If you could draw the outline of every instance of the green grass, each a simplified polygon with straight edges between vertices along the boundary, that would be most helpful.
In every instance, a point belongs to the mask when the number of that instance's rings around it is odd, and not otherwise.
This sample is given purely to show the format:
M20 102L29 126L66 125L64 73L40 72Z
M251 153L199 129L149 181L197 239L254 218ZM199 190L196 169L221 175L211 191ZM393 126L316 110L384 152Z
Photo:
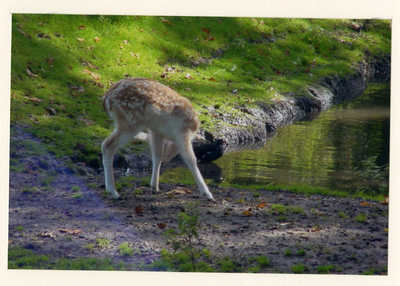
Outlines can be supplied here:
M120 245L119 245L118 249L120 253L121 256L129 256L127 257L133 256L134 252L134 249L130 247L128 242L125 242Z
M322 274L330 274L332 272L341 272L342 269L337 267L333 265L321 265L317 267L317 273Z
M61 258L57 258L46 255L40 255L34 254L32 250L30 250L18 247L11 247L8 252L8 269L43 269L66 270L125 270L125 264L116 263L109 259L83 258L71 259Z
M292 266L291 267L291 271L295 274L301 274L305 273L305 272L307 269L305 265L300 263L301 264L296 264Z
M140 76L154 78L173 88L191 100L199 113L203 129L213 132L217 130L216 123L221 121L216 117L210 117L206 108L210 106L217 108L219 113L238 114L237 106L250 105L260 100L268 102L272 98L292 91L300 96L306 95L305 86L319 81L321 77L352 74L359 61L371 59L369 55L376 56L390 53L390 20L362 20L354 21L367 27L366 32L358 33L351 29L352 20L338 19L268 19L196 17L120 16L106 16L13 14L12 21L11 108L11 125L22 124L43 142L43 148L50 151L58 157L69 156L76 162L84 162L93 166L100 165L98 153L101 141L111 132L112 125L102 107L101 96L116 81L129 76ZM139 144L136 151L140 152L146 145ZM194 79L186 79L188 73ZM238 90L236 95L231 90Z
M362 213L362 214L357 215L354 219L356 222L362 223L365 223L367 220L368 219L368 215Z

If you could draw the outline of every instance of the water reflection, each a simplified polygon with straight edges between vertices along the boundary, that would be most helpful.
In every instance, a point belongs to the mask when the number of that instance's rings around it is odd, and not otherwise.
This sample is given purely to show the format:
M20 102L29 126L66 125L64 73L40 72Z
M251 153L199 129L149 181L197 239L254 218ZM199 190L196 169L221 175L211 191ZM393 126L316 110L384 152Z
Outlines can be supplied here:
M348 187L350 180L354 175L354 168L360 165L361 161L372 156L378 156L377 165L383 165L389 163L390 90L388 85L372 84L360 97L353 101L341 103L318 115L301 122L279 128L275 136L264 142L241 148L253 150L240 150L228 149L226 155L214 162L213 166L199 166L204 176L218 182L222 180L229 183L266 184L272 182L286 184L310 184L316 186L329 187L338 189ZM173 170L166 170L164 176L170 176ZM173 174L175 178L179 174Z

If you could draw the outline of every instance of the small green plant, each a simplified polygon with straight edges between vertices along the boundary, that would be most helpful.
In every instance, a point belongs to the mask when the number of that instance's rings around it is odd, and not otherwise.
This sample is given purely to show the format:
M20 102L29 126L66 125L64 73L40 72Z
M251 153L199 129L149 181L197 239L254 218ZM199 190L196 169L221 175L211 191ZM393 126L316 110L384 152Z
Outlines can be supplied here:
M332 265L321 265L317 267L317 272L320 274L327 274L331 273L331 272L336 270L336 267Z
M211 251L208 249L204 248L203 250L202 248L202 253L205 257L209 259L211 256Z
M83 197L83 194L81 193L76 193L71 196L74 198L75 198L79 199Z
M24 187L22 190L23 193L26 194L32 194L37 192L40 190L36 187L32 187L30 188L28 187Z
M275 219L279 222L285 222L287 219L287 217L283 215L280 216Z
M291 271L296 274L300 274L305 273L306 269L306 268L304 264L296 264L292 266L291 267Z
M246 271L246 273L259 273L261 271L260 267L256 266L252 267L249 267Z
M94 250L95 244L91 243L92 244L86 244L85 247L87 249L91 252Z
M24 229L24 227L22 226L18 226L13 229L16 231L23 231Z
M72 192L76 192L80 191L80 187L78 186L73 186L71 189Z
M110 240L109 240L105 238L98 238L97 237L96 242L98 246L98 247L103 249L108 247L110 243Z
M49 174L47 174L47 177L43 178L41 182L41 185L47 187L49 187L53 182L56 178L57 176L58 175L52 172L49 172Z
M289 248L285 250L284 255L284 256L289 257L293 256L293 253L291 249Z
M138 196L139 195L143 195L143 190L139 189L135 189L137 190L134 190L134 195Z
M381 166L376 165L377 156L373 156L361 161L361 167L356 167L355 177L359 183L356 189L357 193L366 194L383 194L387 195L388 193L389 166L388 164Z
M340 218L346 219L347 217L347 216L344 212L340 212L338 213Z
M133 256L134 250L134 249L130 247L128 242L125 242L120 245L119 245L118 249L121 255L124 256Z
M387 268L378 269L376 268L371 268L367 270L362 273L364 275L387 275Z
M291 213L295 214L304 213L304 211L301 207L295 206L286 206L279 204L273 204L272 206L271 204L271 209L270 211L274 214L282 215L286 214Z
M198 232L198 218L199 212L195 203L192 203L187 205L187 210L178 214L178 230L171 229L163 232L167 239L167 244L171 245L174 252L170 253L165 250L162 255L162 259L171 268L187 272L197 272L202 271L213 272L213 269L207 263L211 258L212 255L210 250L205 248L199 249L200 238Z
M297 256L305 256L306 252L304 249L300 249L297 253Z
M271 204L271 209L273 212L274 213L280 214L281 215L286 213L286 209L283 205L277 204L273 204L272 206Z
M240 264L228 256L224 256L221 260L217 261L217 264L220 268L219 272L228 273L239 272L241 269Z
M260 268L265 268L269 266L270 266L271 263L269 258L264 255L260 256L256 258L257 260L257 266Z
M368 217L367 215L362 213L362 214L357 215L354 219L355 219L355 221L360 223L364 223L366 222Z

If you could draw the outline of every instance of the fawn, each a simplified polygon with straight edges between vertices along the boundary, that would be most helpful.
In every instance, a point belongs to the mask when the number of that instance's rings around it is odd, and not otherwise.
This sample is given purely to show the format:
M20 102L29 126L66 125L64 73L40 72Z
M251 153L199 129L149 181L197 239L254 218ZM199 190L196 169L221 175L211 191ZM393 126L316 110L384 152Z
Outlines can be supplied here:
M191 140L199 126L198 116L189 100L181 96L170 88L152 79L140 78L126 78L113 85L103 96L103 106L105 110L115 123L115 128L111 135L101 144L104 170L106 191L115 199L121 198L115 189L113 169L113 156L116 150L134 139L140 132L143 127L149 129L152 158L152 173L150 185L153 192L159 192L159 175L162 158L164 151L164 138L172 141L195 178L201 194L205 195L209 199L214 200L198 169L195 156L192 147Z
M179 153L179 151L174 143L170 140L164 139L164 144L163 142L164 149L164 153L162 157L162 163L167 163ZM142 141L147 143L150 144L150 135L146 133L142 132L140 132L135 136L135 138L133 139Z

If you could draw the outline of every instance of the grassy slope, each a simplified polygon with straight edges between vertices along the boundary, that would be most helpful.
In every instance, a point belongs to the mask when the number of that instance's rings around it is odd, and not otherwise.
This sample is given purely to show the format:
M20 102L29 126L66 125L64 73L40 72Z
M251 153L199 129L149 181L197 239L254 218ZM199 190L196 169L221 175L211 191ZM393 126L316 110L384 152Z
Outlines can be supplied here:
M337 74L351 74L358 61L367 59L367 54L378 55L390 53L390 22L385 20L356 21L346 20L223 18L169 17L145 17L41 15L13 15L12 31L11 126L20 123L27 125L46 145L57 156L75 156L77 161L98 160L99 144L110 132L112 125L102 108L101 97L105 90L121 78L132 76L142 76L156 79L173 88L191 100L200 114L203 128L212 128L216 119L208 117L206 106L218 107L222 113L235 113L235 107L261 100L265 101L290 91L302 96L306 84L318 81L321 77ZM352 23L363 24L368 29L360 34L352 29Z

